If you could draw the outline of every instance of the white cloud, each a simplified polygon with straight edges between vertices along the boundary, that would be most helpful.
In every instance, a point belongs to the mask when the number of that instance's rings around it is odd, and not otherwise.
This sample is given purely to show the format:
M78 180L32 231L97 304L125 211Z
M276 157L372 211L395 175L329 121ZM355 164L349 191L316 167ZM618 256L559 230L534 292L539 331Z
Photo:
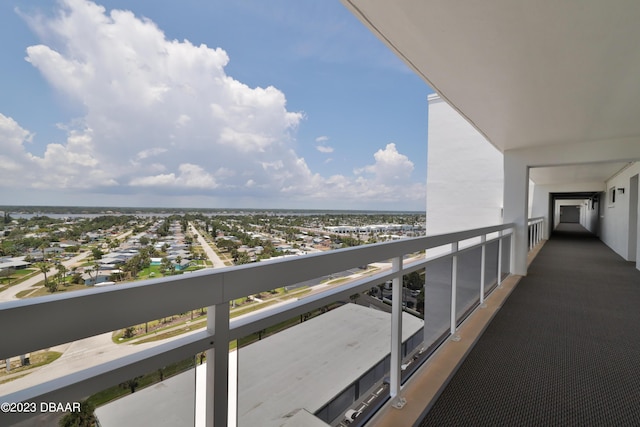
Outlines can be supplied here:
M215 189L218 185L214 177L199 166L194 164L181 164L179 167L179 173L160 174L152 176L137 177L131 180L130 184L134 186L149 187L166 187L171 188L176 187L190 189Z
M136 160L141 160L161 154L168 151L166 148L156 147L155 148L151 148L143 150L137 153L135 157Z
M333 147L323 145L319 145L315 147L319 152L324 153L331 153L334 151Z
M388 183L396 181L408 180L414 168L414 164L405 155L398 153L395 143L389 143L385 148L377 151L374 155L375 163L353 171L357 176L365 173L372 174L377 182L384 182Z
M316 148L319 152L327 154L334 152L334 148L326 145L326 143L329 139L329 137L327 136L320 136L315 139L315 142L319 143L319 145L316 145Z
M23 16L44 42L27 48L27 59L60 94L83 108L83 115L59 127L68 133L64 143L49 143L39 156L28 151L34 136L9 117L0 114L0 188L86 189L91 196L109 187L109 193L134 194L147 190L159 195L192 194L223 198L250 198L258 188L261 195L273 203L297 201L302 207L309 201L349 200L358 203L369 199L377 201L409 200L415 196L424 200L424 185L409 182L413 164L391 144L375 153L373 164L355 170L355 176L336 175L327 178L310 170L305 160L295 152L295 133L305 114L287 110L285 94L273 86L252 88L228 75L225 70L229 57L223 49L193 44L187 40L169 40L151 20L136 17L129 11L114 10L107 12L103 7L85 0L61 0L59 13L54 16ZM315 138L317 151L328 154L335 150L326 144L328 136Z

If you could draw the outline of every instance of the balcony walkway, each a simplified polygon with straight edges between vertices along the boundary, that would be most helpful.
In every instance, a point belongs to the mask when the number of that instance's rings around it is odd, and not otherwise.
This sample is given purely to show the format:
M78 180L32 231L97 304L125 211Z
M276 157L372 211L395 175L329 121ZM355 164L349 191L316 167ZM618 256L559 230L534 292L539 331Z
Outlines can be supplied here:
M625 261L594 236L578 225L562 224L560 228L544 246L529 268L527 277L522 278L457 372L419 426L515 425L640 425L640 368L640 273L632 263Z

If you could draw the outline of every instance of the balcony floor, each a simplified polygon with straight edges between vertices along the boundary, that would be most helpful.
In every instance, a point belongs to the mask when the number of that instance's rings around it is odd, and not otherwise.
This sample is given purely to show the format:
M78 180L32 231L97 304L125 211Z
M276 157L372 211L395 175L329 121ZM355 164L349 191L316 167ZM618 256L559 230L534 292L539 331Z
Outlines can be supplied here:
M640 395L640 273L632 263L625 261L598 239L577 225L561 224L560 228L544 246L530 266L526 277L522 278L425 417L417 426L467 425L640 425L640 406L637 402Z

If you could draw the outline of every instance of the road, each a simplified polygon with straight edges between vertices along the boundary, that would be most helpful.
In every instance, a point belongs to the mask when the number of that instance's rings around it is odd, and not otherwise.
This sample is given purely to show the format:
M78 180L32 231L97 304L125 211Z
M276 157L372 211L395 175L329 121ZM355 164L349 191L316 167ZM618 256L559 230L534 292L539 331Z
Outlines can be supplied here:
M226 266L223 261L211 247L199 231L194 227L192 223L189 223L189 227L192 234L197 237L198 242L200 243L208 258L213 264L213 268L221 268Z

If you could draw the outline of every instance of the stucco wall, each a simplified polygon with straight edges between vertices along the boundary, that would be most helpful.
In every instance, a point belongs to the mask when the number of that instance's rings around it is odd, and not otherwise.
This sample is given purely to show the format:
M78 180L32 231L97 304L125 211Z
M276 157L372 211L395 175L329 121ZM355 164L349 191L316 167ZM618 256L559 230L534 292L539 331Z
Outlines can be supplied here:
M451 107L437 96L429 96L428 152L427 187L427 234L432 235L499 224L503 221L501 215L503 192L503 155Z
M632 197L630 193L631 189L630 181L633 176L640 173L640 163L634 163L610 179L606 183L606 192L604 196L601 222L601 240L624 258L630 261L636 261L636 259L629 259L630 252L629 249L629 220L630 206L629 202ZM615 203L611 199L611 189L615 187ZM620 191L619 188L625 188L624 192ZM636 225L636 230L640 229Z

